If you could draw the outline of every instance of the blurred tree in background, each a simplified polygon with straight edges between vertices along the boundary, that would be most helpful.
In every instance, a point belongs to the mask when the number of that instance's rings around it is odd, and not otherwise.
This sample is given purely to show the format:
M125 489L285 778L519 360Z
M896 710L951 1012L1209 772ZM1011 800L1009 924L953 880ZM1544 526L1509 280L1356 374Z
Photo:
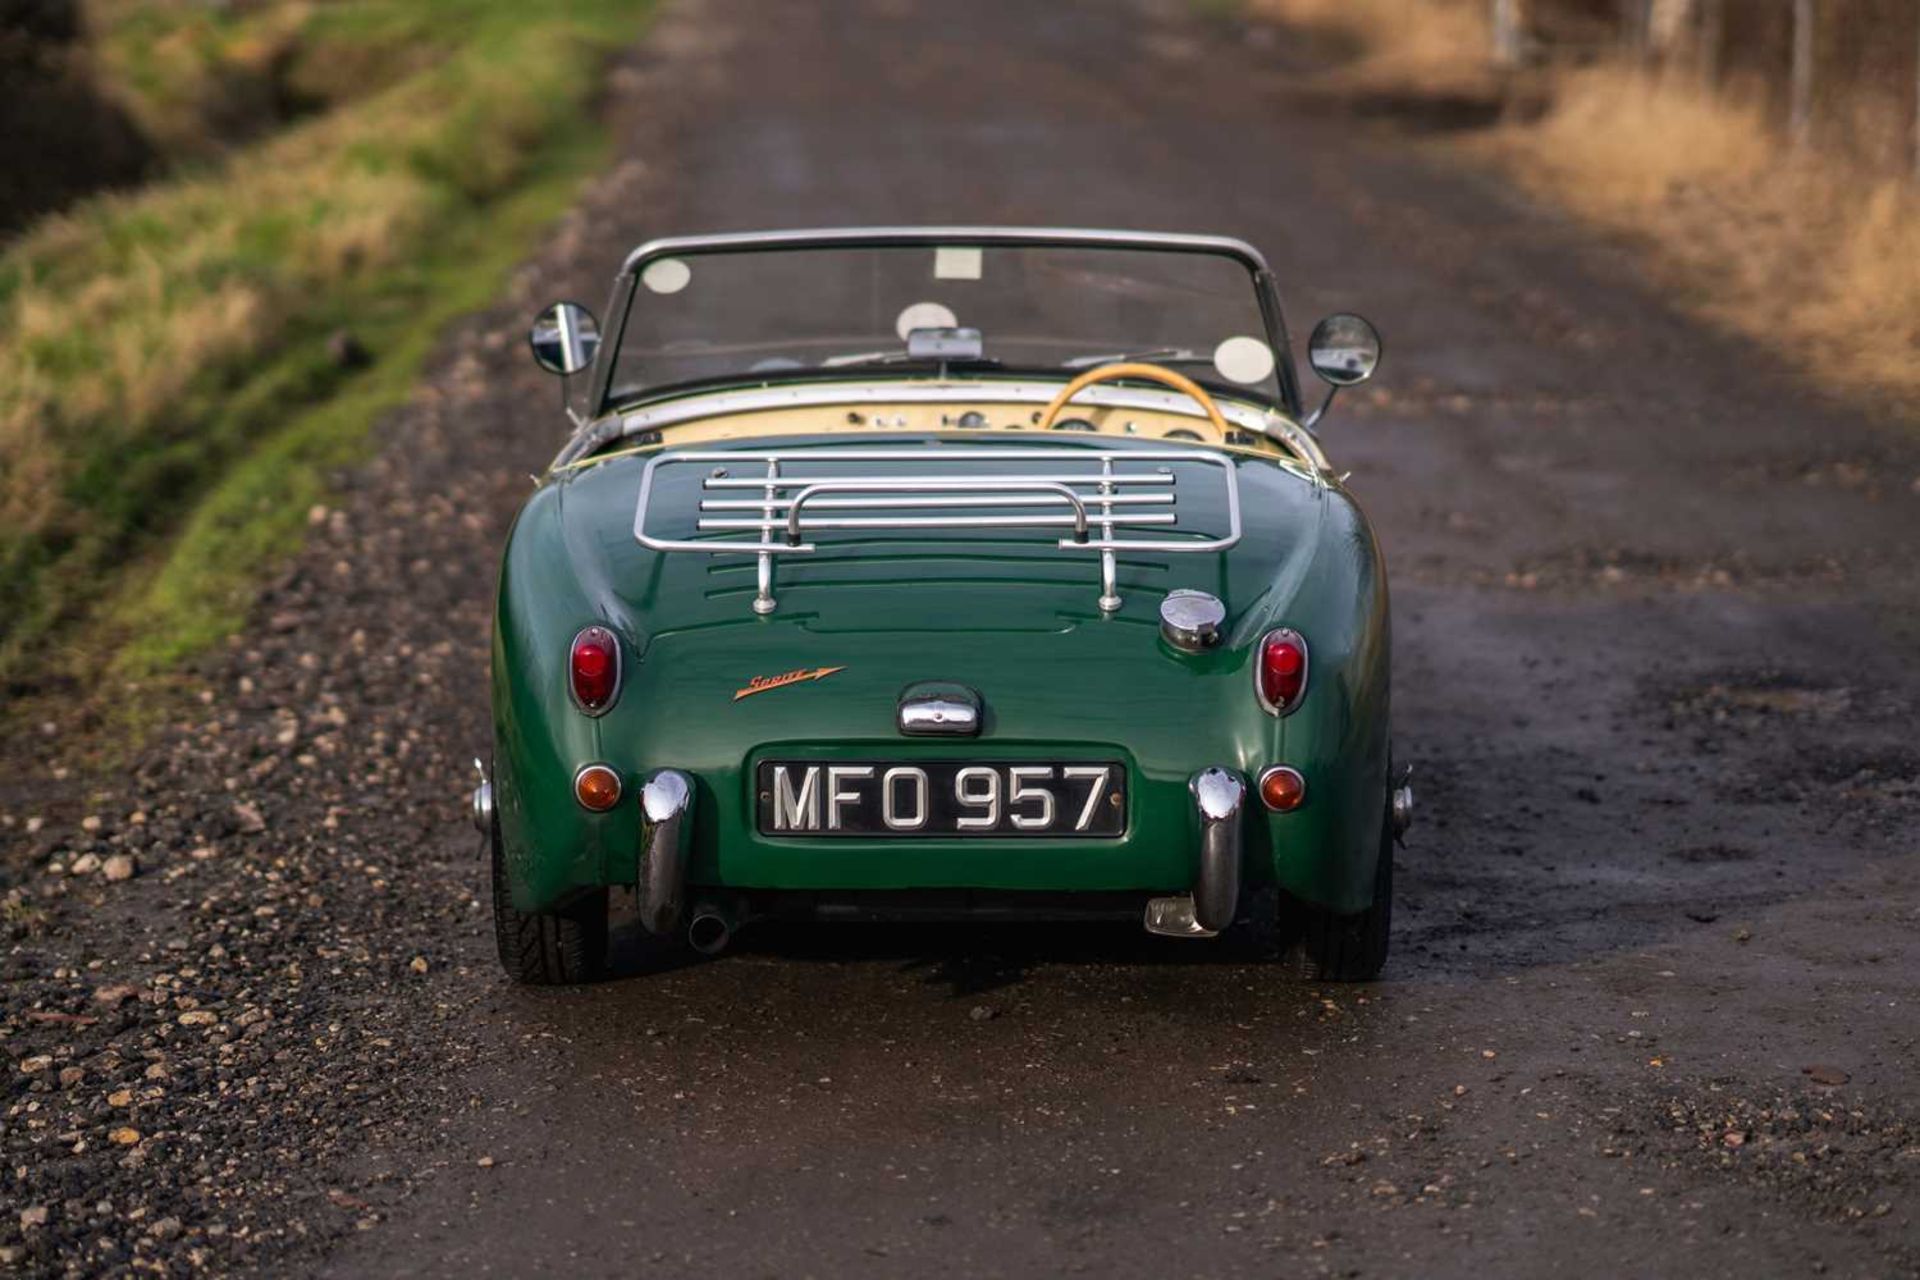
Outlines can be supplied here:
M1692 74L1717 91L1762 104L1795 146L1831 149L1878 169L1905 168L1920 180L1920 0L1489 0L1490 45L1495 59L1507 64L1593 61L1623 51L1648 66Z

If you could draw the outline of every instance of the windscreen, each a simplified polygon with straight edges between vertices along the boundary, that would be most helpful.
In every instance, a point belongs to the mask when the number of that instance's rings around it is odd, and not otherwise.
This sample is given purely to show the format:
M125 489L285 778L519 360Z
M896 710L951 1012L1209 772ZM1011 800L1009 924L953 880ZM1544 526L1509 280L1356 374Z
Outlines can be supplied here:
M1128 248L953 244L730 249L651 259L641 270L615 358L610 390L615 401L673 386L744 377L866 376L887 371L1009 372L1069 376L1083 368L1126 359L1162 364L1221 390L1272 403L1281 401L1276 361L1253 276L1246 263L1224 254Z

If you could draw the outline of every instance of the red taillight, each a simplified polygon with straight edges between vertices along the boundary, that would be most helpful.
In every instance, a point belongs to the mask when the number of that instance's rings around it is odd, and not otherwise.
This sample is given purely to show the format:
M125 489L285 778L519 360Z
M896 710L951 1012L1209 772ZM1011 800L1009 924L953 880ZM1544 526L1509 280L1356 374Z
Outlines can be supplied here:
M1287 628L1268 633L1261 642L1256 673L1257 688L1263 705L1274 714L1285 714L1296 706L1305 690L1308 671L1308 655L1305 640L1297 633Z
M569 667L572 694L579 707L590 714L602 713L611 705L617 693L620 673L620 655L617 640L605 627L591 626L579 632L573 640L570 654Z

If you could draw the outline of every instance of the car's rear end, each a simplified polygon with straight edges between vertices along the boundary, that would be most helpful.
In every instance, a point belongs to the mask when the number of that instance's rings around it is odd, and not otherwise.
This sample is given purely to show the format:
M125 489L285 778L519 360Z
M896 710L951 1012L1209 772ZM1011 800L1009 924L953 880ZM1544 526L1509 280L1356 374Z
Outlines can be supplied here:
M576 429L516 523L502 570L493 661L494 751L475 809L493 842L501 952L516 975L543 982L587 976L604 950L608 890L632 885L645 929L711 947L759 915L1129 916L1156 933L1206 939L1233 925L1259 886L1275 885L1329 975L1366 977L1380 967L1390 886L1387 596L1371 531L1321 454L1302 398L1273 273L1251 244L1219 236L1055 228L894 227L743 233L656 239L630 253L608 305L606 329L579 303L555 303L534 326L534 358L565 377ZM1315 372L1338 388L1367 378L1380 351L1371 325L1344 315L1321 322L1308 345Z
M1372 898L1388 786L1386 597L1370 530L1342 489L1272 456L1146 441L1016 435L812 437L645 451L572 469L541 488L521 517L503 569L494 655L495 767L490 796L506 901L518 913L589 912L608 886L635 886L646 927L711 947L759 916L1132 917L1158 932L1205 938L1226 927L1261 884L1332 913L1361 912ZM1165 501L1102 503L1115 494Z

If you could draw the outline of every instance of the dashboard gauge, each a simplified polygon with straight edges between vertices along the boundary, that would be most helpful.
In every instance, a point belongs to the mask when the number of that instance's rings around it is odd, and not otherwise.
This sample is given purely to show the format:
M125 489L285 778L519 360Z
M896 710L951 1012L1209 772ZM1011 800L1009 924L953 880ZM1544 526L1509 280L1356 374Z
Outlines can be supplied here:
M962 413L955 424L962 429L981 429L990 425L986 415L976 410L969 410Z
M1097 432L1098 428L1091 422L1082 418L1065 418L1056 421L1051 428L1056 431Z
M1204 442L1203 436L1195 431L1183 428L1178 428L1166 432L1162 439L1200 442Z

